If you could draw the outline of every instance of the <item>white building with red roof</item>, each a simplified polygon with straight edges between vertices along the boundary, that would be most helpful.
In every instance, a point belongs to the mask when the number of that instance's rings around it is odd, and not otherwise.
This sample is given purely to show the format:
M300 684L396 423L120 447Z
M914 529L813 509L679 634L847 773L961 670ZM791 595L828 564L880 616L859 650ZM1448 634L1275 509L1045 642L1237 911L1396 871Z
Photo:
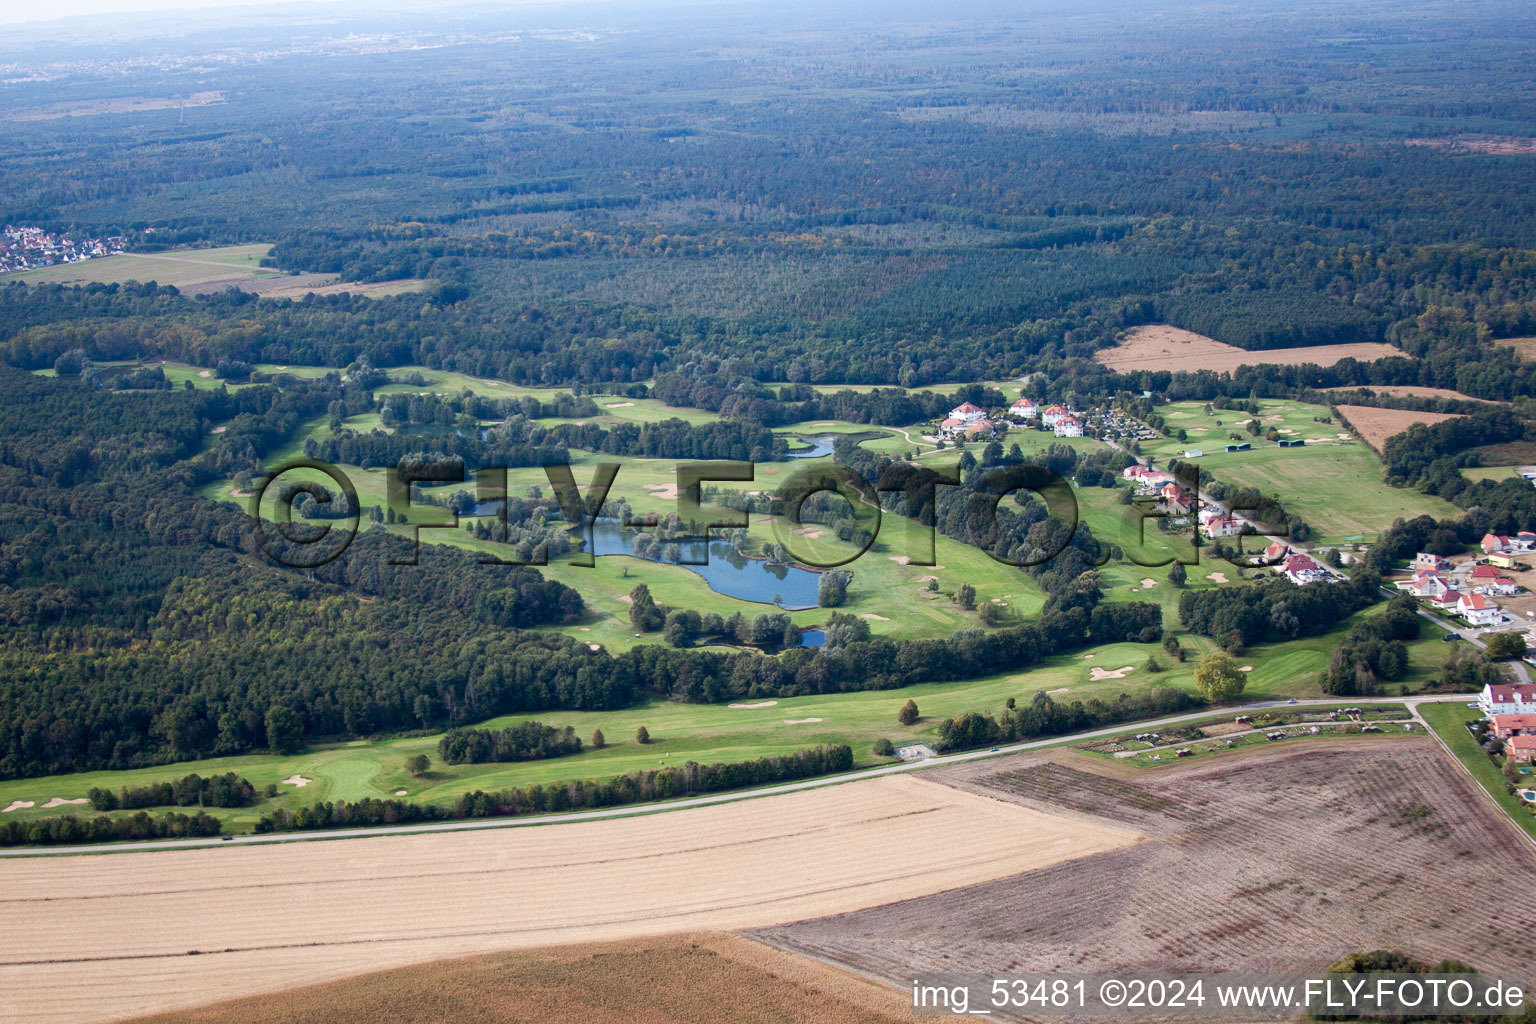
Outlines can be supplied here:
M1084 428L1082 422L1073 416L1068 415L1057 419L1053 426L1055 437L1080 437L1084 435Z
M1478 703L1484 714L1490 716L1505 714L1536 714L1536 683L1514 683L1510 684L1492 684L1485 686L1480 696Z
M1033 422L1039 416L1039 406L1027 397L1020 397L1009 406L1007 415L1011 418L1023 421Z
M1325 567L1308 555L1298 553L1289 555L1281 565L1281 572L1295 585L1302 586L1315 581L1326 579L1329 575Z
M1502 621L1502 612L1497 604L1480 594L1469 594L1463 593L1458 596L1456 604L1456 612L1470 624L1476 626L1490 626Z
M969 402L965 402L950 411L949 418L967 423L986 417L985 410Z
M1040 418L1041 422L1045 427L1053 428L1060 419L1071 416L1070 410L1060 404L1049 406L1042 411Z

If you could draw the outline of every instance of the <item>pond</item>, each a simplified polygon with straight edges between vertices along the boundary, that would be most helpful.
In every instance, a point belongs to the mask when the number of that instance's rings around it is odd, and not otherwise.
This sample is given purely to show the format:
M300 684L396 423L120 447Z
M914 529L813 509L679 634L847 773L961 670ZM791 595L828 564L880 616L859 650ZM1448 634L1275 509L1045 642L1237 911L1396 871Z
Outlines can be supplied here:
M817 607L819 574L797 566L777 564L742 556L723 540L708 544L708 564L684 566L702 577L712 590L724 595L747 601L773 604L787 610ZM632 535L623 534L616 519L600 519L593 524L594 552L596 556L633 555ZM706 552L702 541L683 546L682 555L700 561Z
M833 453L835 443L837 439L835 435L820 435L816 436L797 436L798 440L809 443L811 447L807 449L792 450L785 454L790 458L821 458Z
M712 591L745 601L773 604L788 611L817 607L820 574L797 566L769 563L761 559L747 558L739 554L725 541L715 541L708 545L708 564L683 566L703 577ZM635 557L632 544L634 534L624 535L615 519L600 518L593 524L594 552L596 556L628 555ZM495 515L503 502L497 500L478 503L475 510L477 516ZM680 554L697 560L703 557L704 543L696 542L685 546ZM803 646L820 646L822 641L804 642Z

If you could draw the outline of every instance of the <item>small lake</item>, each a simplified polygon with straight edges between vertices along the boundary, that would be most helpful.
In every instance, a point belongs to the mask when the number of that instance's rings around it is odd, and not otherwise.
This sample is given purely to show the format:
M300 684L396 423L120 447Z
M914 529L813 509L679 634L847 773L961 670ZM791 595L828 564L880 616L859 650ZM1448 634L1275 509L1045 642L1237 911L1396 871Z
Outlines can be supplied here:
M699 565L689 564L684 567L700 575L714 592L746 601L773 604L785 609L813 608L817 606L819 574L797 566L770 564L763 560L743 557L724 541L715 541L707 545L708 564ZM599 519L593 525L594 553L598 557L614 555L633 555L632 535L625 536L615 519ZM701 561L706 555L706 545L701 541L682 546L681 556Z
M820 435L818 436L800 436L796 439L809 443L812 447L808 449L793 450L786 453L788 458L821 458L832 454L837 439L835 435Z
M702 576L712 591L741 600L775 605L787 610L817 607L820 574L797 566L766 563L763 559L745 558L723 540L708 544L708 564L682 566ZM634 534L624 535L615 519L600 518L593 523L594 552L597 557L624 555L635 556L632 545ZM683 544L679 557L705 558L705 543ZM503 503L497 500L477 503L476 516L494 516ZM821 646L825 638L817 631L818 638L812 642L810 631L803 646Z

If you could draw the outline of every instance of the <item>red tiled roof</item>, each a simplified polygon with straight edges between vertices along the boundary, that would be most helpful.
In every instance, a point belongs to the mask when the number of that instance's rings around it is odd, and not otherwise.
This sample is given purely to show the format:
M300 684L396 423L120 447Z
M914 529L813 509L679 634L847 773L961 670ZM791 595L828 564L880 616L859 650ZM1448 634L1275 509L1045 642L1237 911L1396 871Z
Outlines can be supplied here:
M1492 703L1516 703L1515 696L1519 695L1524 703L1536 701L1536 683L1523 683L1521 684L1498 684L1490 686L1490 695Z
M1505 745L1510 748L1524 750L1536 750L1536 736L1528 735L1521 735L1510 738Z
M1536 714L1519 713L1515 714L1495 714L1491 716L1491 721L1496 729L1531 728L1536 727Z

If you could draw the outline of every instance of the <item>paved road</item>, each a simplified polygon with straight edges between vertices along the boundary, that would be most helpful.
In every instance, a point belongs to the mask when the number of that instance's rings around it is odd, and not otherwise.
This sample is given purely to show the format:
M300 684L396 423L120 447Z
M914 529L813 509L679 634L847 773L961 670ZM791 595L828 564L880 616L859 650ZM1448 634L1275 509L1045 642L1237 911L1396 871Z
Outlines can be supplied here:
M1481 649L1486 650L1487 644L1479 635L1475 628L1444 620L1420 607L1416 607L1417 614L1431 623L1438 629L1457 634L1466 641ZM1521 659L1496 663L1509 667L1521 683L1531 683L1530 674L1525 663ZM1397 593L1384 587L1382 590L1395 597Z
M1080 733L1016 743L987 750L977 750L756 789L687 798L663 804L632 806L520 818L458 820L450 822L246 836L56 847L34 847L0 850L0 857L96 854L209 847L227 848L244 845L393 836L487 828L532 827L674 811L800 791L958 763L1114 735L1140 728L1151 730L1228 712L1233 714L1292 704L1287 700L1270 700L1225 708L1209 709L1141 722L1128 722ZM1417 715L1417 706L1425 702L1476 700L1476 694L1439 694L1430 696L1404 697L1306 699L1293 702L1298 706L1383 703L1406 704Z

